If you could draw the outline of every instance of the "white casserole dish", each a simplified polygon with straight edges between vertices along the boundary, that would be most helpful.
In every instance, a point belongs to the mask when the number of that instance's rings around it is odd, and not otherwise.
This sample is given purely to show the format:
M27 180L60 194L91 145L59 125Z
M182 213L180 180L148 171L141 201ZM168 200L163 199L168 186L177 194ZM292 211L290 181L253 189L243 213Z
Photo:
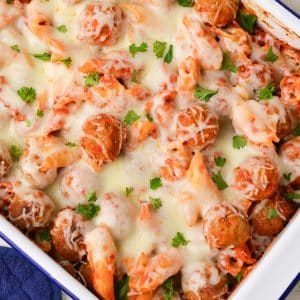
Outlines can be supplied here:
M236 300L260 299L269 300L278 299L297 275L300 270L300 262L299 258L300 248L300 241L299 237L300 227L300 210L298 212L272 244L266 253L259 262L257 266L243 282L237 290L232 294L230 298ZM0 216L0 236L8 243L28 259L65 291L68 295L74 299L90 300L99 299L69 274L50 257L41 250L32 242L2 216ZM300 21L297 16L288 11L280 4L273 0L243 0L244 5L248 8L253 10L258 17L259 24L267 30L294 47L300 49Z

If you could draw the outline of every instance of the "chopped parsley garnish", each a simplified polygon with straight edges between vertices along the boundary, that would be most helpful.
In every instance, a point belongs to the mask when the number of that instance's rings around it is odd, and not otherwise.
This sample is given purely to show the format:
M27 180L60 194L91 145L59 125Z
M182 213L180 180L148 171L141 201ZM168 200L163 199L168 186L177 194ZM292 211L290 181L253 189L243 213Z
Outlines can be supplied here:
M116 300L127 300L127 296L129 283L129 276L126 275L122 280L116 282L115 287L115 296Z
M91 87L97 85L99 83L100 75L98 72L93 72L86 76L84 76L85 81L85 85L88 87Z
M36 99L36 90L34 88L30 87L23 87L18 90L17 89L17 93L22 100L27 103L31 103L35 101Z
M168 278L162 285L162 287L164 291L164 295L166 300L171 300L173 299L174 291L174 282L172 278Z
M69 147L76 147L76 144L73 142L69 142L71 141L65 143L65 145Z
M127 125L131 125L136 121L140 119L140 116L136 114L133 110L132 110L128 111L128 112L124 119L124 123Z
M291 179L291 177L292 173L283 173L283 176L286 181L290 181Z
M44 61L50 61L51 59L51 54L49 53L42 53L38 54L33 54L31 55L37 59Z
M148 47L147 43L143 42L140 46L135 45L137 44L132 44L129 46L129 50L132 56L132 57L136 57L134 56L139 52L146 52L148 48Z
M13 44L10 48L15 51L19 53L20 51L20 49L18 45L16 43L14 46Z
M170 64L173 58L173 45L170 45L168 51L165 56L164 58L164 62Z
M31 125L31 121L29 120L27 120L25 121L26 127L30 127Z
M267 218L270 220L276 218L278 215L278 213L276 209L272 208L270 208L268 212L268 214Z
M194 0L178 0L178 4L181 6L186 7L193 7L194 5Z
M150 188L151 190L155 190L159 188L163 185L160 178L159 177L155 177L155 178L150 179Z
M97 195L95 191L91 191L89 192L88 192L86 196L86 200L89 202L95 202L97 199Z
M11 156L13 161L15 161L13 162L19 161L20 158L23 152L22 148L18 146L14 145L11 145L11 146L9 150Z
M257 20L257 17L254 15L249 15L243 14L239 11L238 10L237 17L238 22L242 28L251 34L254 32L254 26Z
M50 241L51 239L50 232L46 230L42 231L39 232L39 237L41 241Z
M186 240L183 234L184 233L179 232L178 231L174 237L173 237L171 245L176 248L180 246L185 246L191 241Z
M157 58L162 58L164 55L167 45L167 43L165 42L160 41L156 40L153 45L153 51Z
M224 158L220 156L214 158L214 163L215 161L216 166L221 167L223 167L224 166L226 162L226 158Z
M212 178L213 182L218 186L216 187L220 190L223 190L227 188L228 186L228 185L224 180L222 176L220 170L217 174L213 172L212 174Z
M71 57L67 57L69 58L58 60L63 63L64 63L67 68L69 68L71 66L72 62L72 58Z
M134 188L132 187L126 187L125 192L127 198L134 190Z
M300 136L300 124L299 124L292 130L292 134L295 136Z
M284 196L285 199L287 200L300 199L300 194L296 193L285 193Z
M247 144L247 140L246 138L242 136L236 135L237 136L233 136L232 144L234 149L239 149L244 148Z
M237 282L240 282L241 281L243 276L242 277L242 273L238 273L236 276Z
M271 45L267 53L264 57L264 61L275 62L278 58L278 57L275 53L274 55L272 47Z
M93 218L97 215L100 210L100 206L95 204L92 202L91 202L87 204L81 204L79 203L77 207L77 212L81 214L87 219L89 220Z
M237 68L231 60L230 55L230 53L229 52L225 52L223 55L222 67L221 68L222 70L226 70L236 73L238 70L238 66Z
M265 87L260 89L258 93L258 99L262 100L266 99L270 99L272 98L275 91L275 86L273 82L271 82Z
M62 33L66 33L68 31L66 25L62 24L64 25L60 25L56 27L57 31L58 31Z
M13 0L6 0L7 5L8 4L11 4L15 1Z
M151 114L148 112L146 115L146 116L148 120L148 121L153 122L154 120Z
M37 116L41 118L44 116L44 112L42 110L38 109L36 113Z
M131 79L132 82L137 83L138 83L138 81L137 77L139 73L139 71L134 69L133 72Z
M160 198L156 198L150 197L150 203L153 209L157 210L158 209L161 207L162 207L162 202Z
M204 88L198 85L194 94L195 97L199 99L204 100L206 102L208 102L211 97L218 93L218 91L216 91Z

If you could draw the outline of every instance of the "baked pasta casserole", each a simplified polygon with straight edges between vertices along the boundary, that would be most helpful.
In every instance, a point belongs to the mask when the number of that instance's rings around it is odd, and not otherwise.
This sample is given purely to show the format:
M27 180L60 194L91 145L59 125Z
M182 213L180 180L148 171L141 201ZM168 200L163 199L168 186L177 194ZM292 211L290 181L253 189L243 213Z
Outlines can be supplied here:
M300 52L290 47L259 27L254 12L248 11L236 0L30 0L0 0L0 212L70 273L95 293L100 299L109 300L185 299L190 300L226 299L237 285L246 277L270 244L296 211L300 193Z

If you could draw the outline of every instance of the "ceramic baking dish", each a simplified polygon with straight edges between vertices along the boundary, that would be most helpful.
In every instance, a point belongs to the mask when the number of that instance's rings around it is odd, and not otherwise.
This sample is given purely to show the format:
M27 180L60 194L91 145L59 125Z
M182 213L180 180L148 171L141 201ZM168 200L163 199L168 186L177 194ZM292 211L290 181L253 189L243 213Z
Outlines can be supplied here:
M235 291L230 297L230 299L239 300L257 299L270 300L279 299L290 285L291 282L295 282L295 278L299 277L300 265L300 241L299 237L300 227L300 209L283 231L273 242L252 272ZM0 237L31 261L34 265L42 271L48 276L73 299L91 300L99 299L69 274L49 256L41 250L15 227L0 215ZM292 46L296 48L300 49L300 22L299 15L287 7L282 1L266 0L242 0L243 4L257 15L261 26Z

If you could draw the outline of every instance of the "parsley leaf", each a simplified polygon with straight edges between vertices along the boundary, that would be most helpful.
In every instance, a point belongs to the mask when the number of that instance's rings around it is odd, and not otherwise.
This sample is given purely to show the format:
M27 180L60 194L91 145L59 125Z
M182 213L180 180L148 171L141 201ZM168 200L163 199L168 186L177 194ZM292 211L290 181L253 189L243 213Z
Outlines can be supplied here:
M86 76L84 76L85 81L85 85L88 87L91 87L97 85L99 83L100 75L98 72L93 72Z
M30 127L31 125L31 121L30 120L26 120L25 123L26 123L26 127Z
M69 147L76 147L76 144L73 142L66 142L65 145Z
M224 158L220 156L216 157L214 159L216 166L221 167L223 167L224 166L226 162L226 158Z
M237 282L240 282L241 281L243 276L242 277L242 273L238 273L236 276Z
M17 89L17 93L22 100L27 103L31 103L35 101L36 99L36 92L34 88L30 87L23 87L18 90Z
M16 43L14 46L13 44L10 48L15 51L19 53L20 51L19 47Z
M162 285L162 287L164 291L164 295L166 300L171 300L173 299L174 291L174 282L172 278L168 278Z
M64 63L67 68L69 68L71 66L72 62L72 58L71 57L67 57L69 58L58 60L63 63Z
M134 69L133 72L131 79L132 82L137 83L138 83L137 75L138 76L139 75L139 71Z
M247 144L247 139L245 137L236 135L237 136L233 136L232 144L234 149L239 149L244 148Z
M23 152L22 148L18 146L14 145L11 145L11 146L9 150L11 156L13 161L15 161L13 162L19 161L20 158Z
M278 215L278 213L276 209L272 208L270 208L268 212L268 214L267 218L270 220L277 217Z
M286 181L290 181L291 179L291 177L292 173L283 173L283 176Z
M254 15L249 15L243 14L239 11L238 10L237 17L238 22L242 28L251 34L254 32L254 26L257 20L257 17Z
M164 58L164 62L170 64L173 58L173 45L170 45L168 51L165 56Z
M206 89L198 85L197 84L196 90L194 94L194 95L196 98L204 100L206 102L208 102L211 97L218 93L218 91L217 91Z
M278 58L278 56L277 55L273 53L272 46L271 46L268 51L266 55L264 57L264 61L266 61L275 62Z
M160 41L156 40L153 45L153 51L157 58L162 58L164 55L167 45L167 43L165 42Z
M9 4L13 4L14 0L6 0L6 3Z
M87 193L86 198L88 202L95 202L97 199L97 195L95 191L91 191Z
M132 187L126 187L125 191L126 195L127 198L134 190L134 188Z
M37 116L41 118L44 116L44 112L43 111L38 109L36 113Z
M50 232L47 230L43 230L45 231L40 231L39 233L39 237L41 241L50 241L51 239Z
M139 52L146 52L148 48L148 47L147 43L143 42L140 46L135 45L137 44L132 44L129 46L129 50L132 56L132 57L136 57L134 56Z
M66 25L62 24L64 25L60 25L56 27L57 31L58 31L62 33L66 33L68 31Z
M178 0L178 4L181 6L186 7L193 7L194 5L194 0Z
M226 70L236 73L238 70L238 66L237 68L231 60L230 55L230 53L229 52L225 52L223 55L222 67L221 68L222 70Z
M93 218L97 215L100 210L100 206L95 204L92 201L91 203L85 204L81 204L79 203L77 207L77 212L84 216L85 218L89 220Z
M176 248L180 246L185 246L191 241L186 240L183 234L184 233L179 232L178 231L174 237L173 237L171 245Z
M299 124L292 130L292 134L295 136L300 136L300 124Z
M155 177L155 178L150 179L150 189L155 190L159 188L163 185L160 178L159 177Z
M136 114L133 110L132 110L128 111L128 112L124 119L124 123L127 125L131 125L136 121L140 119L140 116Z
M129 276L126 275L123 279L117 282L116 281L115 288L115 296L116 300L127 300L128 287L129 283Z
M154 120L151 114L148 112L146 115L146 116L148 120L148 121L153 122Z
M160 198L156 198L150 197L150 201L152 208L156 210L160 208L161 206L162 208L162 202Z
M212 173L212 178L213 182L218 186L216 187L220 190L223 190L227 188L228 186L228 185L224 180L222 176L220 171L216 174L217 173Z
M265 87L260 89L258 93L258 99L262 100L265 99L271 99L273 96L275 89L274 83L272 82L271 82Z
M300 199L300 194L296 193L285 193L284 196L285 199L287 200Z
M49 53L42 53L40 54L32 54L32 56L40 60L45 61L50 61L51 59L51 54Z

